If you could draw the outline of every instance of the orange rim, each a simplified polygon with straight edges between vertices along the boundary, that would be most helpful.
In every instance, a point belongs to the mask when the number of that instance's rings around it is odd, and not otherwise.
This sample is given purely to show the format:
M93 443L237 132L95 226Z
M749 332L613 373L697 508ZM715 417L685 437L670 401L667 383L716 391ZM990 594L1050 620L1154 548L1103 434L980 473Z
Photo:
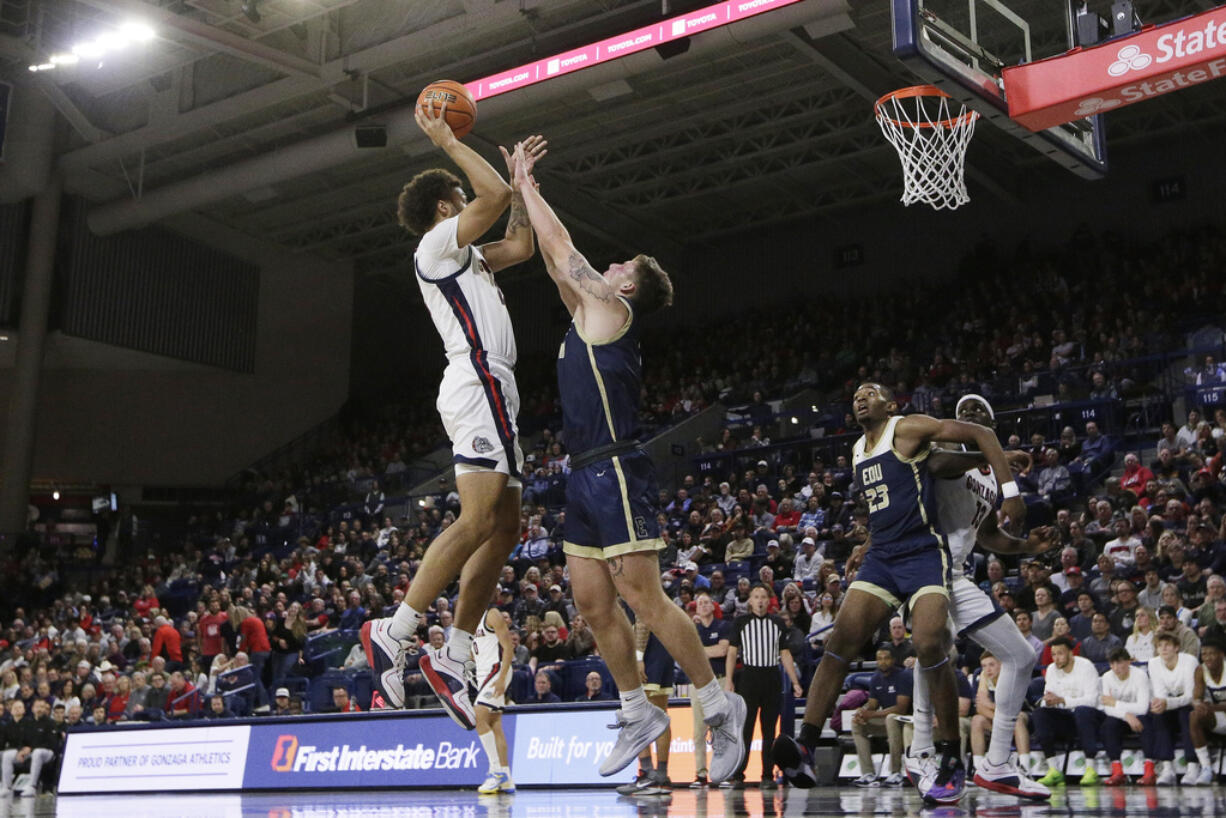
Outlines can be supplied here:
M874 109L878 117L887 121L900 128L939 128L952 129L978 117L978 112L971 110L963 113L956 117L930 122L918 122L900 121L888 116L883 107L884 103L892 100L925 97L951 98L949 94L933 85L919 85L902 88L892 91L880 97L874 104Z

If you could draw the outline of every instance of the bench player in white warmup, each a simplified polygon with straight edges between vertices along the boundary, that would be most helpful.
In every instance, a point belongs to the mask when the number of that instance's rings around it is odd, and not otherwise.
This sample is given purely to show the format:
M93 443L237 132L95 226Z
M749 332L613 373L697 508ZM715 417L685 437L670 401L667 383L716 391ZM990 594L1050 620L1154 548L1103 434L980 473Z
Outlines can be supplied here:
M481 621L504 564L519 535L522 454L518 442L516 420L520 402L514 375L517 352L510 316L492 273L531 258L536 248L522 200L492 166L456 138L445 121L446 105L435 115L419 107L416 122L435 145L443 149L470 181L476 197L468 201L459 178L442 168L420 172L404 187L397 204L400 224L422 237L414 256L415 273L427 307L443 341L448 362L440 387L437 407L453 447L453 460L461 506L461 516L431 544L395 616L365 623L360 636L378 688L391 707L404 707L403 683L406 640L415 633L428 606L459 574L460 588L451 639L444 647L428 650L420 660L421 671L451 717L466 730L475 728L475 714L468 690L473 632ZM505 238L479 246L475 244L511 205ZM535 159L545 154L545 141L537 135L516 146ZM513 156L501 149L509 171L513 171Z
M1057 545L1051 528L1035 528L1026 539L1016 538L999 529L995 509L1000 485L980 453L935 450L931 456L929 470L939 478L935 485L938 515L949 544L953 575L950 585L950 613L957 634L967 636L994 654L1001 666L996 686L995 713L985 765L975 770L975 784L994 791L1037 799L1050 798L1050 789L1034 781L1010 761L1014 727L1024 702L1036 656L1010 617L965 574L965 566L977 541L986 550L1004 554L1041 553ZM914 737L907 759L908 771L922 779L935 774L931 703L923 674L916 674L913 693ZM985 398L970 393L958 400L955 413L957 420L991 428L995 426L994 410Z

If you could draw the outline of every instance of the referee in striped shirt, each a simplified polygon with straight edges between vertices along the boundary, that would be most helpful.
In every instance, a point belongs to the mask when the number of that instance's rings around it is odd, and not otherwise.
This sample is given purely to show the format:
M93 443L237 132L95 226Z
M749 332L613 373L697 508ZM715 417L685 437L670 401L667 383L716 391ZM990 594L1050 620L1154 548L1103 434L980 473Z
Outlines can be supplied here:
M760 582L752 587L748 601L748 612L734 620L726 662L725 687L740 694L746 702L747 712L744 729L745 747L749 748L753 736L755 711L760 719L762 738L762 789L773 789L775 785L771 752L777 730L782 698L782 679L779 668L781 661L791 681L793 697L801 698L804 694L792 656L786 646L788 627L780 617L766 613L772 592ZM738 788L744 785L744 763L731 782L731 786ZM739 657L743 665L740 671L735 671Z

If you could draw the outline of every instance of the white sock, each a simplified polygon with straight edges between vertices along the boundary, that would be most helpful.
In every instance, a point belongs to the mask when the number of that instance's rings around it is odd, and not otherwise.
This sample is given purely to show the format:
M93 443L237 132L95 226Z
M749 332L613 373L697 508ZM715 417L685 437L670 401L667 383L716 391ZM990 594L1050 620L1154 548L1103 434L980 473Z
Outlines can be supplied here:
M1019 753L1019 765L1022 769L1023 772L1028 772L1031 768L1031 753Z
M635 721L646 716L649 703L644 690L641 685L631 690L619 692L619 697L624 716L627 721Z
M498 755L495 732L492 729L486 732L477 734L486 753L489 766L489 770L490 774L500 771L504 766Z
M985 765L986 761L986 757L982 755L973 755L973 761L974 765L977 771L982 769Z
M728 709L728 699L718 680L713 678L707 684L697 689L698 698L702 708L705 720L709 720L712 716L725 714Z
M1195 750L1197 758L1203 769L1211 769L1212 763L1210 753L1208 746L1197 748Z
M407 602L402 602L394 614L388 632L393 638L399 641L405 641L416 632L421 620L421 614L410 606Z
M452 659L461 663L466 662L471 658L472 648L472 634L457 627L453 627L451 638L448 644L448 653Z

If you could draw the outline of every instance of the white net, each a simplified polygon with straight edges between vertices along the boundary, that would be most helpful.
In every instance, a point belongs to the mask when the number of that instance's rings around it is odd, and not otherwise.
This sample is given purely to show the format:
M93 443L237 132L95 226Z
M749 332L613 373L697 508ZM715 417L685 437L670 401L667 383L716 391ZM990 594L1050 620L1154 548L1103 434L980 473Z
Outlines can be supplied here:
M897 151L903 167L904 191L900 200L905 206L922 201L937 210L955 209L969 201L964 179L964 162L967 148L979 114L952 100L939 89L929 86L919 86L894 92L878 100L875 106L876 120L885 136Z

